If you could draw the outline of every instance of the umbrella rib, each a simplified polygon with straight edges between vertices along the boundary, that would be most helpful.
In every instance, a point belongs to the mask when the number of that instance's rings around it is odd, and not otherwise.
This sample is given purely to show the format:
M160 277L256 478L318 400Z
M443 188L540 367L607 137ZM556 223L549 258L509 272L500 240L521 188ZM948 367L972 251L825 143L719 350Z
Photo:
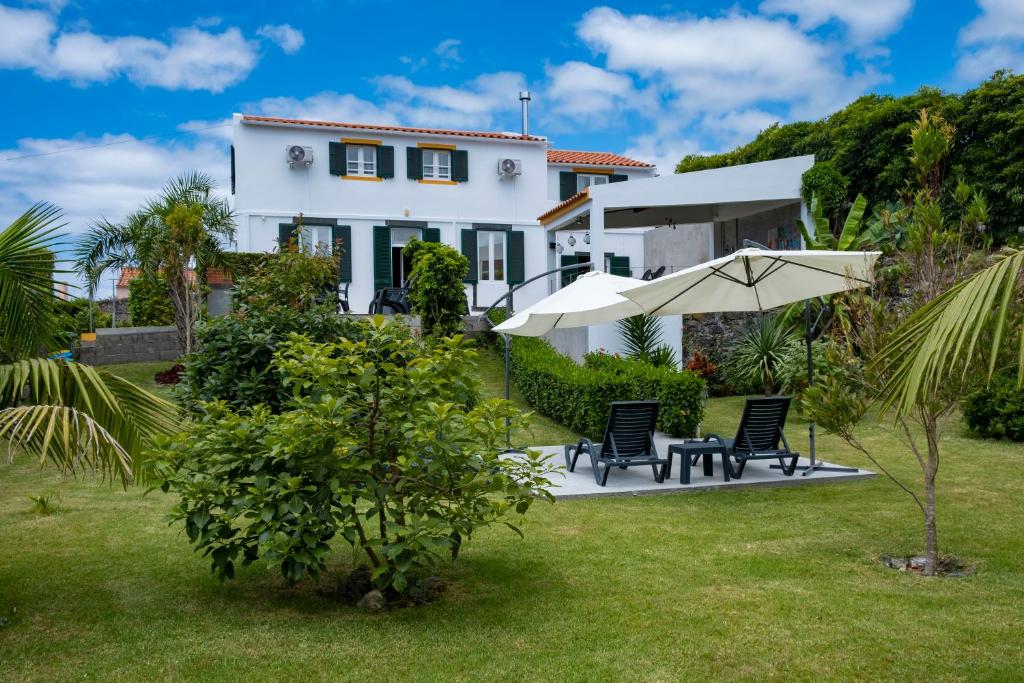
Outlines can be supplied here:
M827 274L851 279L855 281L860 282L866 285L872 285L871 281L861 278L851 276L846 273L839 273L822 268L784 259L779 259L784 263L785 263Z
M733 280L737 282L741 282L731 276L717 273L717 269L712 268L710 272L699 280L661 304L653 310L652 315L656 315L666 306L685 294L692 289L711 277L718 276Z

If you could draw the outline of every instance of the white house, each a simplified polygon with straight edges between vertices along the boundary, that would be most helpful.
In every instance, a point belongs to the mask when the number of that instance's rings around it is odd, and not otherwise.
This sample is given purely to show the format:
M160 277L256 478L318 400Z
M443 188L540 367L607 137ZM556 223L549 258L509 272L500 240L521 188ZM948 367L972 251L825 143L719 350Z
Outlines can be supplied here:
M401 249L413 238L442 242L461 250L470 260L470 273L465 286L471 309L484 309L514 285L547 271L557 263L557 251L568 249L571 235L573 258L588 258L585 230L571 230L553 241L537 217L582 189L656 175L654 165L612 154L551 150L545 137L512 133L448 130L300 120L237 114L233 115L232 192L238 226L237 247L240 251L270 251L292 235L301 221L300 244L342 245L340 272L353 311L366 311L378 288L400 286L409 275L409 264ZM643 267L642 234L607 241L603 263L625 274ZM517 307L539 300L559 283L553 278L536 281L516 294Z

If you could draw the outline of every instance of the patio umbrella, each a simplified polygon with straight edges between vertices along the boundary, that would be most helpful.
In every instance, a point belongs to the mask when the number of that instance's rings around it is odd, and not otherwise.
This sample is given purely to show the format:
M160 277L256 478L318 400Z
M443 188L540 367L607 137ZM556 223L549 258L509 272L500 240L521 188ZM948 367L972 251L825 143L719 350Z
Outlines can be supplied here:
M714 312L744 312L763 311L816 297L869 286L873 281L873 266L881 252L824 251L804 250L780 251L745 247L728 256L713 260L640 285L620 290L622 296L640 305L646 313L655 315L692 314Z
M647 283L641 280L613 275L598 270L582 274L573 282L538 302L524 309L492 329L498 333L522 336L540 336L555 328L571 328L606 323L643 313L642 307L619 293Z
M881 252L863 252L804 250L781 251L749 246L747 241L745 247L732 254L621 291L621 295L640 305L646 313L654 315L690 314L714 312L747 312L762 311L806 300L805 316L808 382L813 383L812 339L816 322L812 324L809 299L865 287L873 283L873 267ZM804 476L816 470L853 471L849 468L823 466L816 460L815 427L813 422L809 424L810 440L810 465L805 468Z

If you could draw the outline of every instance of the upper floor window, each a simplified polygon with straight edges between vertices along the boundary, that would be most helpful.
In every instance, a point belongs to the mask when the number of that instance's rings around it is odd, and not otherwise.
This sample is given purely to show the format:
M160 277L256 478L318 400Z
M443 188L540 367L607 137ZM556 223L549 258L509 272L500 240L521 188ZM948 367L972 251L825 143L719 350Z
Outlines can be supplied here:
M593 185L607 184L609 181L609 176L604 174L577 174L577 192L581 192L586 188Z
M505 278L505 231L478 231L477 236L478 260L478 271L480 281L504 282Z
M448 150L432 149L426 148L422 150L423 170L422 175L423 179L439 180L452 180L451 167L451 152Z
M377 151L377 147L370 145L360 145L348 144L346 147L346 175L353 176L368 176L373 177L377 175L376 159Z

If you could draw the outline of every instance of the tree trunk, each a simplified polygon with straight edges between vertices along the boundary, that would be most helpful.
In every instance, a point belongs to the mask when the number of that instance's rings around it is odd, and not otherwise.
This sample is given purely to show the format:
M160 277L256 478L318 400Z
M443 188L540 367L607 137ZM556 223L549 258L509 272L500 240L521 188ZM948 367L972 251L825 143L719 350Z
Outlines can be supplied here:
M928 576L933 576L937 573L938 554L936 508L936 479L939 461L938 438L938 420L932 415L925 423L925 428L928 451L928 455L924 473L925 495L925 508L926 562L924 574Z

